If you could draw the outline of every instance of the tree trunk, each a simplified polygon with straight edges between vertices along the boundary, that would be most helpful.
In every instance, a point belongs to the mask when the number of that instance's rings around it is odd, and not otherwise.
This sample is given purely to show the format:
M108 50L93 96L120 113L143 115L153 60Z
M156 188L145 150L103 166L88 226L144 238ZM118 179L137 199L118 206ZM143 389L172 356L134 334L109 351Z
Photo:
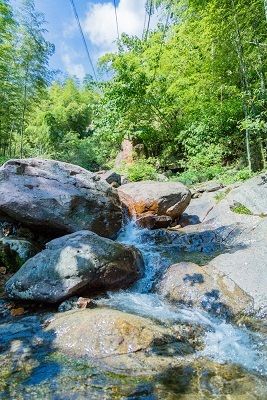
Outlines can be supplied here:
M20 145L20 158L24 157L23 156L23 144L24 132L25 116L27 105L27 86L28 76L29 66L27 66L25 74L24 88L23 101L23 107L22 114L21 127L20 132L21 130Z
M244 52L241 34L239 26L237 19L236 12L235 1L231 0L232 9L233 13L233 18L235 29L235 36L236 50L239 62L239 66L241 79L245 97L243 101L243 106L245 118L248 118L250 114L249 109L246 98L247 94L251 99L252 97L250 87L248 79L248 74L244 56ZM250 132L247 127L245 134L246 150L248 163L248 167L250 172L252 171L251 148L250 147Z

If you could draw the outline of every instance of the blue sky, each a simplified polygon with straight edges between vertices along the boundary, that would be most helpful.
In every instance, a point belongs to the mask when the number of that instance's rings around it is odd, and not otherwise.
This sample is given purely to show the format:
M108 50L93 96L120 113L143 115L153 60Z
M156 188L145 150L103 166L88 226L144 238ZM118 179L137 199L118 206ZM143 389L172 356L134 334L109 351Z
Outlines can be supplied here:
M62 71L70 75L75 75L81 80L86 74L92 72L86 55L69 0L35 0L36 8L40 11L44 13L47 23L47 39L55 44L56 49L55 54L51 60L51 67ZM80 18L82 23L86 38L94 64L96 64L99 57L109 51L116 51L116 30L115 15L113 5L113 0L74 0ZM117 6L120 33L123 32L134 35L141 35L143 29L145 14L145 0L116 0ZM13 7L18 7L20 0L12 0Z

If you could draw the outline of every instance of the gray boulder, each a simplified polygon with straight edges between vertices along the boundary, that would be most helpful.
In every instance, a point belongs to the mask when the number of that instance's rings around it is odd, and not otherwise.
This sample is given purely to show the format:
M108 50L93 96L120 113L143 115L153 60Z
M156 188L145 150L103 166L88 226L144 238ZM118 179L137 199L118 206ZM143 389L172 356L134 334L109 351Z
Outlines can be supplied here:
M170 222L177 219L184 211L190 202L191 196L190 190L180 183L172 182L141 181L141 182L130 183L122 186L118 189L119 196L122 202L126 207L130 215L135 217L139 220L144 214L147 218L149 215L158 216L163 216L170 217Z
M254 300L254 310L261 316L267 315L267 229L267 222L266 218L261 218L260 221L248 226L243 226L243 229L240 234L235 240L239 240L233 250L217 256L211 262L212 266L235 282L244 291Z
M262 174L247 180L247 181L231 191L227 197L228 202L233 204L235 203L239 203L243 205L250 210L252 214L257 215L267 215L267 173Z
M83 293L89 295L96 292L116 289L128 287L132 283L142 274L143 262L141 254L135 248L123 245L101 237L89 231L81 231L53 240L46 245L46 249L39 253L34 257L27 261L21 268L7 283L5 289L8 297L15 299L30 300L53 303L61 301L76 294Z
M23 160L12 160L4 164L0 169L0 212L20 222L25 223L30 226L41 227L43 231L47 229L69 233L86 229L91 230L102 236L114 238L121 227L122 215L120 203L117 193L107 183L91 172L77 166L52 160L34 159L25 159Z

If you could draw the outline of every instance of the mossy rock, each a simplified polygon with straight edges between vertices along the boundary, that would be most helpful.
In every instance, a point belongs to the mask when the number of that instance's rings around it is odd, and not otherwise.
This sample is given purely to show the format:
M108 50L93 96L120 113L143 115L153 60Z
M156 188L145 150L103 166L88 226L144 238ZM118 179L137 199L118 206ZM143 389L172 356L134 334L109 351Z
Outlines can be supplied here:
M0 265L6 267L8 272L16 272L27 260L35 255L38 251L35 245L31 242L27 240L7 237L0 239Z

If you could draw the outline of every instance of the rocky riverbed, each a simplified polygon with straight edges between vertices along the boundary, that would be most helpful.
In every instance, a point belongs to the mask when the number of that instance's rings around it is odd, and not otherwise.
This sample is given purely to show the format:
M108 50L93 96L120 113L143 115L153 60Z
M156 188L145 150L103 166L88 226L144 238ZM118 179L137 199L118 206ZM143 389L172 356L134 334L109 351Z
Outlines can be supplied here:
M47 160L31 159L10 161L0 168L0 286L0 399L206 399L262 399L267 397L266 298L267 182L265 175L259 176L235 187L224 188L219 184L210 183L192 193L181 184L149 182L122 185L118 190L113 188L111 174L102 177L69 164Z

